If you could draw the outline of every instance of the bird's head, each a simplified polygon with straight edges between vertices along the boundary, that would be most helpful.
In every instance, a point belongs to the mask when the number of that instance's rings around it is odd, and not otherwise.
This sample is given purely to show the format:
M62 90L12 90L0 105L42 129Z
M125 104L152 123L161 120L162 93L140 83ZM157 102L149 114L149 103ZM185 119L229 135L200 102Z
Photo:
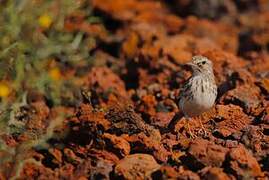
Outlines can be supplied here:
M187 63L186 65L190 67L192 70L194 74L207 73L213 73L213 66L211 61L206 57L199 55L195 56L193 56L191 62Z

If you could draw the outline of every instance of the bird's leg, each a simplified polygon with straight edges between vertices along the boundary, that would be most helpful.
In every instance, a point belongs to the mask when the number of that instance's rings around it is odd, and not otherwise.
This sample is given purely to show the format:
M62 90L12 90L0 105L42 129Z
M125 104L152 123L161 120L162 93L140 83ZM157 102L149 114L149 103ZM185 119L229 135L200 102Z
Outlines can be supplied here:
M200 125L202 129L204 136L207 136L207 132L208 133L205 128L200 118L199 119Z
M188 132L189 134L191 139L193 139L197 136L193 134L190 127L189 120L191 119L187 118L186 117L186 121Z

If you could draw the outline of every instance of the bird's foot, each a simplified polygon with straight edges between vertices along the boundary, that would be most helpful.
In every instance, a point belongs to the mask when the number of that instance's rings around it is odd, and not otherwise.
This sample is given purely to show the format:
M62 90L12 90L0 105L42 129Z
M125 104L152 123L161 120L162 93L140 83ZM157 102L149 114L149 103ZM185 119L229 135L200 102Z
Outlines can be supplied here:
M201 129L197 132L200 134L204 137L208 137L209 133L208 132L205 128L201 120L198 121L200 121Z
M188 119L186 125L187 123L187 129L189 136L190 134L190 139L195 139L197 137L192 131L189 124L189 123Z
M188 131L188 133L190 137L190 139L195 139L197 137L192 131Z
M198 134L205 138L208 137L209 134L207 130L203 128L201 128L198 132Z

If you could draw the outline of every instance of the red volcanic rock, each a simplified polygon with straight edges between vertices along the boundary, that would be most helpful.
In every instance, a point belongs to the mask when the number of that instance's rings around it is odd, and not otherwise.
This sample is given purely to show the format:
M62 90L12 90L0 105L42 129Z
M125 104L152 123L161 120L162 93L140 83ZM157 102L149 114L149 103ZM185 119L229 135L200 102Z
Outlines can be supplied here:
M152 152L153 155L155 159L161 162L165 162L168 160L168 156L171 154L165 149L160 140L156 139L156 137L150 136L149 137L144 133L140 133L125 138L129 143L133 144L133 150L137 152L141 152L145 153L148 152Z
M34 178L47 179L51 179L58 178L56 174L52 169L48 168L45 167L41 165L36 165L38 164L34 163L28 162L30 163L26 163L21 171L19 178L20 177L22 179L26 179L30 177Z
M155 171L161 167L155 160L151 155L145 154L132 154L134 155L129 155L127 156L123 159L118 162L115 168L115 173L117 176L122 177L125 179L146 179L151 177L151 173Z
M110 123L106 118L105 120L105 116L104 112L98 112L94 111L94 109L91 105L87 104L81 104L81 105L78 109L76 113L77 115L77 121L80 121L82 123L86 123L93 124L95 126L101 126L105 129L106 129L110 127ZM73 121L76 121L76 119L73 119Z
M93 67L88 75L88 79L85 83L85 84L83 85L88 86L91 88L101 88L101 91L105 91L110 90L113 92L114 92L123 96L127 96L127 91L126 93L125 85L118 75L116 75L113 71L108 68L104 67Z
M68 159L66 160L75 164L78 164L82 162L82 159L75 154L74 151L68 148L65 148L63 152L64 152L65 159L66 158Z
M207 167L203 169L202 169L200 173L202 177L202 179L209 180L230 180L231 178L225 173L224 173L222 168L212 167Z
M187 170L181 167L177 170L176 170L170 166L162 166L162 167L158 169L158 170L151 174L154 179L171 179L188 180L200 180L199 176L195 173L189 170Z
M88 153L89 153L88 155L94 159L102 160L110 162L114 164L118 162L119 160L119 158L114 154L105 150L90 149Z
M133 107L130 103L126 102L115 102L113 103L112 103L108 110L105 117L112 123L111 125L111 129L127 134L133 134L141 132L143 132L148 136L158 141L162 140L161 139L160 131L156 129L146 123L145 122L138 113L136 113Z
M52 162L56 164L61 164L62 162L62 156L63 156L61 151L57 149L50 148L48 151L49 151L49 152L53 157L53 158Z
M125 156L129 154L130 152L130 146L129 144L124 138L113 135L108 133L104 133L103 135L103 139L104 138L108 149L110 149L112 145L112 149L115 151L120 152L118 153L122 156Z
M237 37L238 29L234 26L232 27L228 26L224 23L218 23L214 22L214 23L205 19L201 19L194 17L190 17L185 20L186 25L187 24L186 28L187 27L184 31L184 33L189 34L195 37L204 38L208 39L216 44L224 50L230 52L235 52L237 51L238 43ZM207 47L203 48L199 48L202 50L207 49Z
M152 116L151 120L151 124L155 126L161 127L162 128L166 128L171 120L172 120L175 114L175 112L157 112L155 116Z
M257 161L248 150L241 146L240 146L236 148L232 148L230 152L228 154L228 158L230 159L229 164L231 169L238 178L245 178L262 177L263 175L261 168L258 162Z
M221 136L226 137L234 133L239 131L251 123L251 121L250 119L243 111L239 106L236 106L231 104L229 105L218 105L216 106L216 110L217 118L221 120L216 125L216 127L215 132L220 134Z
M102 11L103 11L111 16L115 19L123 21L133 21L133 23L145 23L149 24L156 25L167 28L169 31L173 32L177 32L180 27L182 23L181 19L178 17L168 13L167 9L160 2L154 1L148 1L128 0L124 1L124 2L120 0L104 0L106 1L100 0L93 0L92 3L93 7ZM153 12L158 12L157 14Z
M195 173L191 171L186 169L181 166L178 171L179 171L178 174L179 174L178 179L183 180L187 180L191 179L192 180L198 180L200 179L199 175L198 175Z
M50 110L47 105L46 105L44 101L40 101L32 103L29 110L26 110L28 115L26 117L28 116L29 119L26 122L26 126L29 131L37 131L44 132L46 128L47 123Z
M214 166L221 167L223 163L225 160L226 155L228 151L228 149L223 147L219 145L217 145L212 142L206 141L208 140L199 139L190 143L190 146L188 152L195 160L205 166Z
M257 86L253 85L245 84L247 85L243 85L239 86L232 90L228 91L229 92L222 97L222 102L227 103L232 103L240 105L244 110L246 113L250 114L254 114L258 115L261 111L263 109L259 108L261 107L260 92L259 88Z

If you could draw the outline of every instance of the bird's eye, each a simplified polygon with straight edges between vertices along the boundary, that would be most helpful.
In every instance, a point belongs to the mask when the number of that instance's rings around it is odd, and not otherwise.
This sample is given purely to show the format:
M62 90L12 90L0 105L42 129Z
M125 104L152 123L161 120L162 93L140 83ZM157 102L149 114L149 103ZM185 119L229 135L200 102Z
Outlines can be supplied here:
M207 61L202 61L203 66L206 62Z

